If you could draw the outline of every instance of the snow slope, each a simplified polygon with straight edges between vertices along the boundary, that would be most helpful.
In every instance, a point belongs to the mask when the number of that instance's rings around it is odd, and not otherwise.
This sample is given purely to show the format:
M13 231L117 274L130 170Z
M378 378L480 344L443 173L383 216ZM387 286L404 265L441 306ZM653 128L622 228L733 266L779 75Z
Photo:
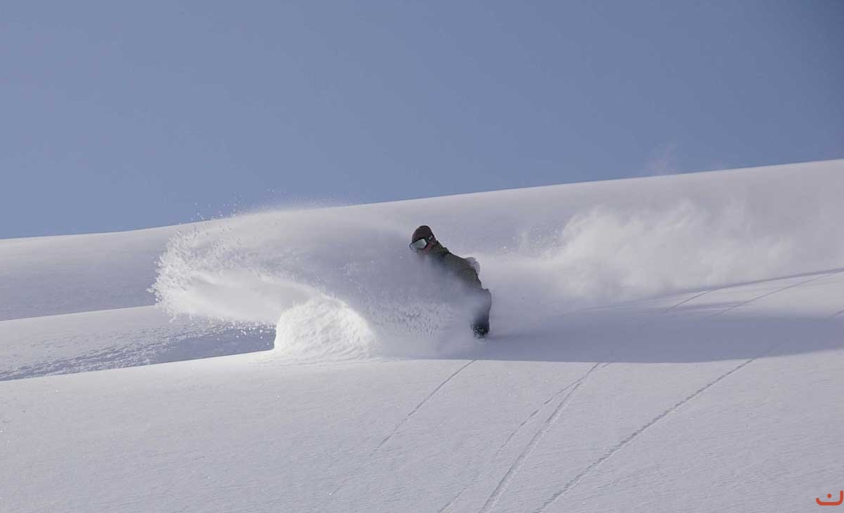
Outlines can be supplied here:
M741 170L577 184L348 207L270 211L205 223L124 233L0 240L0 511L431 511L808 511L819 507L814 499L844 488L844 409L838 395L844 380L844 160ZM491 339L479 344L443 293L445 285L407 250L408 234L421 223L428 223L451 251L481 261L481 277L494 296Z

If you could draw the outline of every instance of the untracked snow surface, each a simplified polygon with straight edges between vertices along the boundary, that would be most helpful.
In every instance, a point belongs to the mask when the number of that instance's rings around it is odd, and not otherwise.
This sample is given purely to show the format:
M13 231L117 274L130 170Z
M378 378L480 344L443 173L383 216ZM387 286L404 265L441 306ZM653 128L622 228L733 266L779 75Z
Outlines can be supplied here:
M269 211L197 224L121 233L0 240L0 512L429 512L814 511L844 484L844 160L729 171L566 185L337 208ZM481 278L493 295L490 338L474 341L447 283L407 249L409 235L418 224L429 224L448 249L481 262Z

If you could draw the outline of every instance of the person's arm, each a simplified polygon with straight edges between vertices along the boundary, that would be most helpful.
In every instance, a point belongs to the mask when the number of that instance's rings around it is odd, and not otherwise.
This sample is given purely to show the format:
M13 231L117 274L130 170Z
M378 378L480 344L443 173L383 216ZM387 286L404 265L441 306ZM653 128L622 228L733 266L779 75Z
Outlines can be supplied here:
M475 269L465 259L449 253L446 258L446 263L453 274L470 290L482 290L483 288L482 284Z

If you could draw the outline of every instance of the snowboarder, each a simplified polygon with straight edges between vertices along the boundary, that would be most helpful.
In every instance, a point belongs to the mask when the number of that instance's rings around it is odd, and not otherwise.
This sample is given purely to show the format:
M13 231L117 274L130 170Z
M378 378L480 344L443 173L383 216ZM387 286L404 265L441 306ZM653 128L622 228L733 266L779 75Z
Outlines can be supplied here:
M489 331L489 317L492 301L491 293L488 289L484 289L479 278L479 266L473 258L465 259L453 254L436 239L430 227L426 225L421 225L414 231L411 240L410 249L421 257L427 258L440 268L446 271L447 275L454 278L468 296L472 307L472 316L471 327L476 338L484 338Z

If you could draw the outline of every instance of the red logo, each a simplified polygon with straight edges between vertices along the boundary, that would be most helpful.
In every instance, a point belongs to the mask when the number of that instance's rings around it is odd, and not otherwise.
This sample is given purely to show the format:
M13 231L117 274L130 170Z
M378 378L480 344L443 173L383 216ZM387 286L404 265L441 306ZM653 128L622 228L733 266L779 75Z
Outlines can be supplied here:
M836 506L841 505L844 501L844 490L841 490L839 494L839 501L831 501L827 502L823 501L819 498L816 499L817 504L823 506ZM832 494L827 494L827 498L830 499L832 498Z

